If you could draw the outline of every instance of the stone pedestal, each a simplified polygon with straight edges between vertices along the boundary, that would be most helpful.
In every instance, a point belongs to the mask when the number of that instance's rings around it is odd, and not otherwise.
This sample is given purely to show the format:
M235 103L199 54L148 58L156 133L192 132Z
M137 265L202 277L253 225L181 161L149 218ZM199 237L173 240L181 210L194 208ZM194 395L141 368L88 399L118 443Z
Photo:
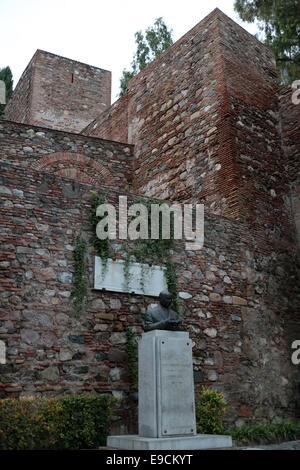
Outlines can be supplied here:
M158 330L154 330L143 334L139 342L138 358L139 368L139 388L138 392L139 402L138 414L139 418L139 435L117 436L108 436L107 445L115 448L131 450L190 450L231 447L233 442L230 436L205 435L196 435L196 428L192 352L192 343L187 332Z
M164 451L162 450L173 451L183 450L184 451L212 449L223 449L232 447L232 440L231 436L219 435L202 435L198 434L195 436L181 436L165 438L151 438L141 437L137 435L130 435L108 436L107 445L112 448L136 451L141 450Z
M192 343L187 332L175 331L154 330L143 334L139 344L139 436L156 438L163 437L170 437L178 435L191 436L196 434L192 353Z

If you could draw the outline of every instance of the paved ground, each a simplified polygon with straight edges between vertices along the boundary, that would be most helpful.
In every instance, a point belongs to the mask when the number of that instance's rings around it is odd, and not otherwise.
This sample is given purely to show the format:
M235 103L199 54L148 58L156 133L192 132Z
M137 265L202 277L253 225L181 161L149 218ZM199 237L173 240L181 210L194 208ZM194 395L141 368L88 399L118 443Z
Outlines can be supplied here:
M295 441L285 442L279 444L263 445L252 446L238 447L234 447L230 450L300 450L300 440Z
M297 441L282 442L284 443L276 444L264 445L242 446L233 446L232 448L220 449L211 449L214 450L267 450L300 450L300 440L295 440ZM118 450L113 448L109 447L100 447L100 450Z

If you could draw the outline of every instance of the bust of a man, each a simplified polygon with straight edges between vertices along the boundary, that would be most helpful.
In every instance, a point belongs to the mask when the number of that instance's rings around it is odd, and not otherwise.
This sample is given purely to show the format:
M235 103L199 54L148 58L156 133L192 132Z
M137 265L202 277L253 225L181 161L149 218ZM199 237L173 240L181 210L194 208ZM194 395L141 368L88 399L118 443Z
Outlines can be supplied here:
M162 291L159 295L159 299L160 303L154 307L149 307L145 315L145 323L144 327L145 331L149 331L157 329L163 330L183 331L182 320L176 312L169 308L172 301L172 297L170 293L166 291Z

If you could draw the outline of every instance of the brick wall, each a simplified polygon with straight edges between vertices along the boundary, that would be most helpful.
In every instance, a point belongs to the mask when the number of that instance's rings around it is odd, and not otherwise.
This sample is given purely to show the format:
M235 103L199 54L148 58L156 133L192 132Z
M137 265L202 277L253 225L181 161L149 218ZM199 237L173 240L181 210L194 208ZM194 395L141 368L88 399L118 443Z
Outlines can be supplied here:
M292 210L294 217L299 248L300 250L300 150L299 146L300 138L300 104L293 103L292 96L293 91L291 87L285 87L279 91L280 115L280 122L282 141L282 146L284 153L285 160L284 163L284 171L288 178L289 185L287 195L291 200Z
M296 181L299 176L299 160L300 152L299 148L300 136L300 129L299 125L300 117L300 104L294 104L292 97L293 91L291 86L280 89L278 93L280 108L280 125L282 137L282 144L286 159L284 170L288 174L289 180L292 184Z
M222 104L224 90L220 88L219 77L222 72L220 61L220 51L218 35L218 17L220 13L217 9L139 74L130 81L128 94L128 98L122 97L114 107L110 123L108 112L99 118L97 127L90 130L92 134L117 139L119 135L105 134L114 128L114 121L119 122L124 116L125 98L128 102L127 111L128 120L127 131L127 141L135 144L134 186L137 191L152 197L159 197L182 201L195 200L202 201L218 213L227 214L238 212L234 190L234 174L230 178L233 182L233 189L224 189L231 168L220 167L218 148L221 144L218 135L217 127L221 122L220 111Z
M279 123L281 135L282 152L284 156L284 161L282 165L281 171L286 177L288 183L286 187L285 200L290 209L294 222L295 238L298 243L298 259L295 264L297 274L293 280L294 290L294 307L292 304L287 315L286 328L286 333L289 337L291 342L296 336L300 338L299 321L299 314L300 308L297 307L300 300L300 124L300 104L293 103L292 96L293 91L291 86L280 89L278 93L280 114L280 119ZM300 384L300 376L299 372L296 378ZM299 401L299 410L300 408L300 399ZM294 232L290 231L290 235Z
M119 142L135 144L135 142L128 135L128 107L129 97L127 93L101 114L101 120L97 117L81 132L86 135L94 135L101 138L113 140Z
M127 194L131 202L137 199L135 194L186 202L205 202L205 243L202 251L187 251L179 241L173 254L180 291L188 295L180 299L185 325L194 342L193 357L197 393L202 384L213 386L224 393L228 406L227 421L238 424L249 421L269 421L295 414L297 367L291 364L291 343L299 339L300 277L296 239L299 205L298 108L292 105L287 91L277 91L272 53L217 9L130 82L128 93L89 124L82 122L83 135L5 121L0 123L0 154L2 169L0 184L1 210L1 270L2 304L0 314L0 338L7 343L8 362L1 369L0 395L7 396L109 391L122 399L114 429L123 432L136 431L136 397L130 388L127 365L125 328L130 324L139 335L142 330L142 315L147 304L157 300L135 295L90 290L86 310L78 321L72 314L71 293L74 270L73 243L79 232L89 241L90 236L89 213L93 190L104 192L112 203L117 203L119 194ZM89 285L93 285L93 247L88 245ZM27 97L20 108L20 119L27 119ZM120 258L125 254L126 245L116 241ZM51 71L56 58L49 57Z
M278 185L282 186L281 173L282 156L280 150L280 137L277 126L279 120L275 64L273 54L255 38L221 12L216 9L139 74L130 81L128 93L91 124L84 132L123 141L126 137L124 126L127 121L127 142L135 143L133 184L136 191L143 193L150 197L158 197L181 201L201 201L214 213L240 219L245 217L251 225L258 215L272 218L271 225L283 209L282 201L277 199ZM271 216L270 206L274 209ZM120 134L120 122L123 127Z
M18 124L13 122L1 121L0 128L0 159L16 166L21 166L55 174L59 176L65 176L74 180L94 184L105 184L122 188L130 186L132 175L132 146L100 139L85 137L81 135L32 126Z
M275 62L272 53L262 44L241 28L235 26L233 22L222 20L220 24L220 33L222 52L224 80L226 88L231 136L231 151L233 156L235 173L238 179L238 196L242 209L241 216L253 227L257 225L269 226L271 231L278 224L278 220L284 210L282 195L285 182L281 170L283 162L282 153L280 149L280 136L278 130L279 111L278 106ZM225 129L224 140L226 136Z
M105 110L111 104L111 73L104 70L43 51L37 50L26 71L21 78L11 99L6 108L5 115L9 120L64 130L78 132L84 127L88 125L92 119ZM27 103L22 103L23 112L20 116L19 107L20 95Z
M22 75L14 90L13 95L6 105L5 110L5 118L13 120L20 123L26 123L30 122L31 102L31 97L33 76L33 72L36 55L34 55Z
M1 366L0 396L16 396L55 395L84 392L110 392L122 399L114 429L123 432L135 431L136 419L130 413L136 409L136 397L130 388L127 365L125 327L132 326L139 335L142 330L142 318L147 304L158 300L150 297L146 298L146 305L142 296L90 290L86 309L79 320L72 315L71 290L74 271L73 244L76 236L81 233L88 241L91 235L89 221L92 188L107 194L110 202L117 204L119 192L105 186L91 186L29 168L3 163L0 185L1 209L1 256L0 260L2 297L0 316L0 337L7 345L7 364ZM293 244L285 245L286 255L284 259L274 253L272 245L264 251L258 248L256 239L252 238L247 227L240 222L205 213L205 246L201 251L186 251L180 241L173 254L180 291L189 294L180 300L185 326L194 342L193 351L196 391L204 384L215 387L224 393L228 407L227 421L239 423L253 420L264 421L294 414L295 392L289 347L285 335L284 320L291 293L287 288L288 265L292 275ZM89 243L88 262L90 287L93 287L93 248ZM117 241L119 256L123 256L126 247ZM278 253L284 243L278 239ZM129 204L136 198L128 194Z

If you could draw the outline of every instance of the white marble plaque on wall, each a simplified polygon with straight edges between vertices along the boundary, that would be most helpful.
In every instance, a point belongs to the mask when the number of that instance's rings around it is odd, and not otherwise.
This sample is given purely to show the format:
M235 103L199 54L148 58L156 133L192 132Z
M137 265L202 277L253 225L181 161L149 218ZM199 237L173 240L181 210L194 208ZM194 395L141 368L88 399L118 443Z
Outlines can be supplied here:
M100 257L95 257L94 268L94 289L139 294L151 296L159 296L160 291L167 290L167 285L164 273L166 269L160 266L150 266L146 264L136 263L129 263L128 270L128 274L125 275L124 264L126 263L122 260L116 260L108 259L106 267Z

